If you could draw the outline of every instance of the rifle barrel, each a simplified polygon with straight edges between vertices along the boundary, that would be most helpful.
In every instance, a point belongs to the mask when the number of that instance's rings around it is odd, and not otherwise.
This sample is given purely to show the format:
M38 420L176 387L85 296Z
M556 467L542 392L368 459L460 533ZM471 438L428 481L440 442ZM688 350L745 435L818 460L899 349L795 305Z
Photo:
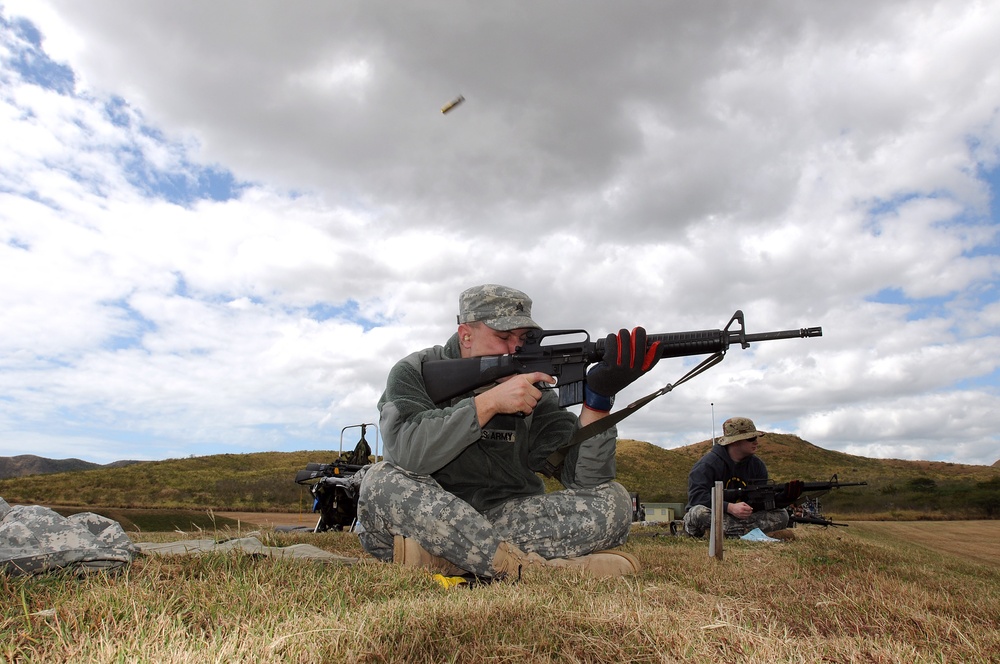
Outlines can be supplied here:
M801 338L822 337L822 327L811 327L796 329L748 334L745 335L745 342L751 342L795 338ZM729 332L730 342L739 342L739 332Z
M867 481L853 482L844 482L834 481L832 482L804 482L802 490L804 492L826 491L831 489L852 486L867 486Z
M727 350L730 345L735 344L743 345L763 341L800 338L822 337L822 326L796 329L746 334L741 331L727 331L716 329L660 334L647 335L647 345L660 341L659 357L664 358L708 354ZM603 355L603 340L597 342L598 351Z
M832 519L828 519L821 517L814 517L789 515L789 523L797 523L815 525L830 526L847 527L849 524L835 523Z

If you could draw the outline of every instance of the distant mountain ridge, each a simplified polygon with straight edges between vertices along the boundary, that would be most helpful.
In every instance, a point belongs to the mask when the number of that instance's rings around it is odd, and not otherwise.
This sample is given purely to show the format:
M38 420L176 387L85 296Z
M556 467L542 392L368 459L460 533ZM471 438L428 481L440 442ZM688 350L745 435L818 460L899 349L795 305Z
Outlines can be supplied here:
M75 458L63 459L51 459L28 454L9 457L0 457L0 479L66 472L119 467L136 463L142 463L139 461L117 461L107 464L101 464L90 462Z

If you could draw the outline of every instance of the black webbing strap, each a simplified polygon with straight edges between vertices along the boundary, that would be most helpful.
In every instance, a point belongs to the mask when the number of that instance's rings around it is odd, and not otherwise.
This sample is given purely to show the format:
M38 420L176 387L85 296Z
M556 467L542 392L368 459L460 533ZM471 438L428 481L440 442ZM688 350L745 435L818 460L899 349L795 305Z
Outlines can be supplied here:
M720 351L707 358L673 384L668 384L648 395L637 400L620 410L578 429L567 444L548 456L540 473L550 478L559 472L568 453L572 448L584 441L605 431L635 412L653 400L671 391L677 386L696 376L722 361L725 355L725 351Z

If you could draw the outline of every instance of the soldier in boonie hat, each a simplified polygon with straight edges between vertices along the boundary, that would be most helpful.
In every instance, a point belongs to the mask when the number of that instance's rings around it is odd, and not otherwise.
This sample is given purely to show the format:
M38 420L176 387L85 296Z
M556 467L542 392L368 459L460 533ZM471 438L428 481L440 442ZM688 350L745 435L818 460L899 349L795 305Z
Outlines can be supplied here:
M723 423L723 436L718 440L718 444L725 446L738 441L756 438L764 434L757 431L752 420L744 417L734 417L727 420Z
M459 296L459 308L458 323L481 322L494 330L503 331L530 328L541 329L541 327L531 319L532 300L524 292L505 286L493 284L485 284L467 289Z
M766 465L756 454L758 444L757 440L766 434L757 430L752 420L745 417L732 417L723 422L723 434L700 460L691 469L688 479L688 506L683 518L685 531L692 536L700 537L710 528L712 520L711 492L716 482L722 482L726 489L765 484L769 478ZM784 508L766 509L755 509L745 501L732 502L723 501L723 528L726 537L740 537L757 527L766 534L787 528L789 514Z

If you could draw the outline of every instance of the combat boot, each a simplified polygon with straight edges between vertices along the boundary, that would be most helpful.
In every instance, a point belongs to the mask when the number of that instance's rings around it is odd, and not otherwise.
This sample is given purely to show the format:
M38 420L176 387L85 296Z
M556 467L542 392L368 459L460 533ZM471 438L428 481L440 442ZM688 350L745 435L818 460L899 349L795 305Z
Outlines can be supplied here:
M406 567L419 567L448 576L463 576L469 574L469 572L440 557L430 554L415 539L394 535L393 562Z
M605 550L582 556L566 558L559 558L547 561L551 566L579 569L591 575L598 577L616 577L636 573L642 568L636 556L617 550Z
M608 550L577 557L546 559L534 553L525 553L505 541L499 546L492 563L493 568L501 575L518 579L521 573L530 568L548 567L574 569L598 577L615 577L638 572L642 568L639 562L633 555L617 550Z

